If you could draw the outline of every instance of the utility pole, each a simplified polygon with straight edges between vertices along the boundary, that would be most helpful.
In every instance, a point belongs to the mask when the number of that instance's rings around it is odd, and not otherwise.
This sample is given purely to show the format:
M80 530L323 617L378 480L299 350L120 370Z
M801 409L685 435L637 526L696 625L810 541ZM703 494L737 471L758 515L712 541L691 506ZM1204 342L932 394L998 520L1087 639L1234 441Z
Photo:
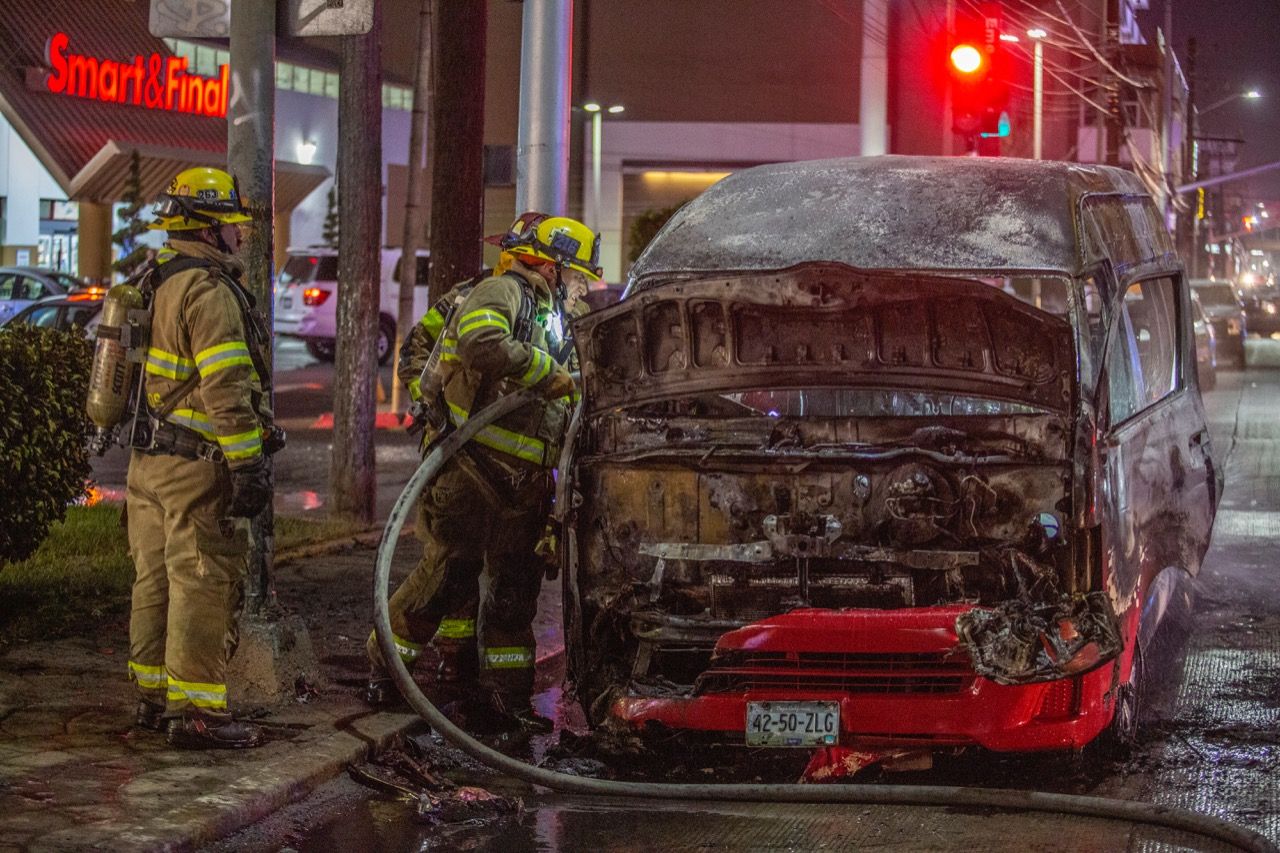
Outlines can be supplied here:
M252 295L260 311L264 312L268 330L272 330L273 312L272 269L274 178L274 120L276 8L275 0L235 0L229 26L231 77L231 93L228 103L228 169L237 180L240 193L254 219L239 253L245 268L244 285ZM271 577L273 554L273 513L271 501L253 521L245 608L249 614L261 615L274 599ZM270 333L264 355L268 364L274 364ZM272 406L272 388L262 388ZM266 456L265 465L272 466L272 459Z
M330 473L330 489L333 512L372 524L376 513L376 481L374 439L376 409L375 388L378 378L376 343L379 318L380 250L382 224L381 91L381 3L374 3L372 27L366 35L343 35L340 60L338 170L340 218L337 323L333 439Z
M1124 131L1122 94L1124 83L1116 76L1109 73L1103 76L1108 82L1108 104L1109 108L1106 121L1106 165L1119 166L1119 151ZM1119 0L1105 0L1106 15L1103 27L1104 37L1102 52L1114 66L1119 63Z
M567 211L573 8L573 0L524 0L517 158L516 212L536 210L553 215L564 215Z
M432 60L434 71L434 93L428 130L431 141L432 194L430 236L431 257L430 298L434 303L459 281L475 275L480 269L483 216L483 131L487 9L486 0L437 0L432 25Z
M427 220L427 210L423 203L424 178L427 164L426 131L432 91L431 0L419 0L418 49L415 75L408 158L408 179L401 258L400 263L397 326L394 360L395 376L392 386L391 411L398 414L403 410L402 390L405 377L400 376L398 354L416 319L413 315L414 294L417 283L417 252Z

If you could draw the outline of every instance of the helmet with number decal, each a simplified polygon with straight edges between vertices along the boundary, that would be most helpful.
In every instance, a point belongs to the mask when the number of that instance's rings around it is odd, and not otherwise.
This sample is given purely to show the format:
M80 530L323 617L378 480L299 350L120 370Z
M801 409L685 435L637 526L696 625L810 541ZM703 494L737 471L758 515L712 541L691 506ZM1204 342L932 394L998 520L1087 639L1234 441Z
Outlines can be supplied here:
M504 248L518 256L529 256L577 270L593 281L599 280L603 274L599 264L599 235L577 220L566 217L548 217L531 224L526 222L520 233L516 234Z
M179 173L157 200L155 208L156 219L148 226L152 229L170 231L196 230L251 221L251 217L242 203L236 179L225 171L210 167L194 167Z

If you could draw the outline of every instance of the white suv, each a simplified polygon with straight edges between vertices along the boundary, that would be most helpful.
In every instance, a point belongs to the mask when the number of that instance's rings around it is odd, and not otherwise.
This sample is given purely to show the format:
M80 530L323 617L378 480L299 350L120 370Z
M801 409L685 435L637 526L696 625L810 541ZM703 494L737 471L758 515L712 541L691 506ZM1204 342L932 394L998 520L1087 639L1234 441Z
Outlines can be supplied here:
M276 334L302 339L313 356L323 361L333 361L335 356L338 257L336 251L327 247L289 249L288 257L275 285L274 330ZM381 255L380 310L377 349L379 364L386 364L391 357L395 339L399 288L398 262L401 254L400 249L383 249ZM428 308L429 253L423 250L418 253L417 272L414 291L414 319L422 316Z

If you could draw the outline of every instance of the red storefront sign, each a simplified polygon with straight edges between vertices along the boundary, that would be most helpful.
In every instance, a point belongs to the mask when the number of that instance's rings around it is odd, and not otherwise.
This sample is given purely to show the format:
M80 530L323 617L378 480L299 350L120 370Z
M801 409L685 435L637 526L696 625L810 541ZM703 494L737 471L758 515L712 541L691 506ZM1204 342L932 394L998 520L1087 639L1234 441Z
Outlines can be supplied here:
M46 44L46 62L51 70L44 83L49 92L111 103L129 104L150 109L175 111L199 115L226 117L229 89L228 65L221 65L218 77L212 78L188 73L186 58L151 53L148 57L136 54L131 62L122 62L69 52L69 35L58 31Z

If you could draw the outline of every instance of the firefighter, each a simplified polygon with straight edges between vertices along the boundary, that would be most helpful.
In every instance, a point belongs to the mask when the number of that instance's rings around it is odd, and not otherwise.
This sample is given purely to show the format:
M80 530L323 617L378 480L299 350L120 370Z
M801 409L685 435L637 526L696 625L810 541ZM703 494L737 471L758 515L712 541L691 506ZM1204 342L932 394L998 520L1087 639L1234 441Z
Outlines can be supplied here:
M567 423L574 381L556 357L563 353L564 307L584 294L589 280L599 280L597 235L584 225L566 217L525 216L506 237L496 273L474 285L440 328L442 356L436 378L445 415L455 426L500 397L529 387L544 397L487 427L448 464L424 495L420 518L425 528L424 559L390 598L391 621L396 648L405 664L412 664L446 619L467 620L481 571L487 569L490 584L480 605L479 678L483 699L475 710L482 728L550 731L551 722L530 708L535 650L532 625L546 562L534 550L543 537L553 492L551 470L558 460L560 439ZM368 651L373 667L365 698L385 701L393 690L374 637L369 638Z
M226 666L237 644L248 544L248 520L265 508L272 490L264 455L264 428L272 417L264 401L263 384L269 380L260 348L267 332L252 310L252 297L236 282L243 268L233 256L241 242L241 224L251 221L241 202L235 180L224 170L194 167L178 174L159 199L151 228L168 232L168 242L140 283L150 300L151 330L143 373L143 399L137 417L150 420L150 428L133 433L149 437L144 443L135 439L127 477L127 522L130 551L137 572L132 594L129 671L140 695L136 720L139 727L166 732L169 745L181 748L239 748L259 746L264 740L260 727L232 719L227 706Z
M441 619L431 642L439 657L437 682L473 685L478 674L476 631L479 603L478 587ZM478 283L494 273L486 269L480 274L457 284L429 309L413 328L403 344L399 356L398 373L409 393L414 409L423 405L421 383L422 373L450 315ZM398 704L401 700L393 682L379 671L366 687L365 698L370 705L382 707ZM516 219L507 233L484 237L485 243L501 247L515 245L514 239L547 218L546 214L528 211ZM420 540L428 542L431 523L427 500L419 502L415 529ZM436 433L416 417L411 429L424 428L422 448L424 455ZM402 639L401 645L413 654L404 656L411 667L421 650L421 644ZM440 354L447 363L456 361L456 347L451 344L449 352ZM369 642L370 654L376 660L376 637L371 634ZM431 560L431 549L424 545L423 562ZM408 628L402 624L396 626L398 634L408 634ZM478 576L484 566L480 560L474 568Z

